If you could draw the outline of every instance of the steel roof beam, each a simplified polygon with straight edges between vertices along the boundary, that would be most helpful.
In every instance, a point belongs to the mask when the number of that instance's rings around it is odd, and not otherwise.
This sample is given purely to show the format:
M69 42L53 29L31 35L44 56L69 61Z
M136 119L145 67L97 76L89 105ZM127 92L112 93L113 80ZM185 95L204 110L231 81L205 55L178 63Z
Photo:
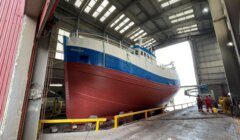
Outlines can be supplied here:
M100 20L100 19L109 9L112 5L110 4L108 4L102 11L98 16L96 19L96 20ZM109 16L110 16L110 15L109 14Z
M167 10L159 14L153 15L155 16L150 16L146 10L144 10L144 6L143 5L138 8L149 17L149 18L139 23L137 19L131 21L134 21L135 25L131 27L126 31L122 34L109 27L120 15L124 13L128 16L128 14L132 15L131 11L129 14L128 9L134 5L136 5L142 0L133 0L128 4L125 6L121 4L118 0L109 0L109 4L107 5L112 5L116 6L117 9L112 14L106 21L108 22L106 22L95 24L97 19L98 21L101 16L102 12L96 19L85 13L84 12L80 13L79 19L92 25L96 27L102 31L102 32L106 32L108 34L115 34L114 36L120 39L120 40L124 40L129 43L129 42L133 43L133 41L125 37L128 35L133 31L139 27L141 28L150 21L155 22L155 27L157 23L154 21L160 19L158 18L163 18L168 17L169 14L176 11L176 10L180 10L190 6L193 6L202 2L206 2L206 0L197 0L185 1L181 1L177 6L173 5L168 8L164 8ZM149 31L145 30L148 34L149 35L150 33L150 37L154 37L157 41L159 36L155 36L161 33L169 32L176 28L181 26L185 26L195 22L200 23L209 20L210 22L211 18L207 19L196 18L198 19L187 20L180 23L173 24L169 24L165 27L161 29L158 25L153 31L149 33ZM65 7L66 11L72 11L73 15L78 15L79 12L76 11L82 10L81 11L85 8L75 8L74 5L73 5L68 2L63 1L65 0L61 0L62 2L61 7ZM91 0L84 0L84 1L81 6L82 7L87 4ZM121 8L120 13L118 9ZM168 39L167 35L165 38ZM96 7L97 3L94 7Z
M109 19L109 23L106 24L105 29L112 23L122 14L126 12L130 7L134 5L139 1L141 0L132 0L132 2L130 3L125 7L121 5L123 7L124 7L122 10L113 16L110 16L113 18ZM112 5L116 6L117 10L119 8L114 4L115 2L115 0L109 0L109 1Z
M211 20L211 18L207 17L208 18L200 17L198 18L194 18L189 20L185 20L185 21L173 24L172 25L167 27L160 31L156 31L151 33L150 36L154 36L160 33L165 33L163 32L171 31L173 29L182 27L194 24L199 24L203 22L208 21L210 22Z
M170 9L163 12L159 14L158 12L156 15L152 16L148 16L149 18L139 24L138 25L137 23L135 28L133 28L124 34L124 38L125 37L131 33L131 32L139 27L143 27L147 22L157 20L166 16L170 13L174 12L174 11L183 9L187 7L189 7L195 4L205 1L206 0L192 0L189 2L182 2L183 4L179 6L170 8Z
M151 17L151 16L145 9L142 5L142 3L141 5L138 1L137 6L140 8L141 12L142 10L143 12L147 17ZM156 24L155 20L149 19L155 26L158 30L162 30L161 29L157 23ZM167 35L165 34L164 34L165 36Z
M155 49L155 50L161 48L166 47L170 45L178 43L189 40L192 38L198 37L203 35L206 34L213 34L214 36L214 29L212 28L207 28L209 29L205 29L193 32L186 33L172 36L171 37L167 39L163 39L157 42L155 46L152 47Z
M120 40L120 37L114 34L112 30L111 31L107 30L104 30L104 26L101 24L94 24L94 19L88 18L88 16L86 14L82 14L82 16L80 16L81 22L84 23L85 23L91 26L92 29L93 27L96 31L104 33L104 32L113 37ZM61 14L62 15L57 17L61 19L60 20L72 25L76 25L77 23L77 21L75 20L71 21L66 18L65 18L61 16L65 16L62 13L66 14L67 13L72 16L77 18L77 14L79 14L75 12L76 10L75 11L71 5L61 5L61 3L58 7L57 12ZM124 43L128 43L130 42L126 42ZM75 23L72 23L73 22Z
M88 14L91 16L92 16L92 15L97 9L101 4L103 1L104 0L98 0L96 3L91 9Z

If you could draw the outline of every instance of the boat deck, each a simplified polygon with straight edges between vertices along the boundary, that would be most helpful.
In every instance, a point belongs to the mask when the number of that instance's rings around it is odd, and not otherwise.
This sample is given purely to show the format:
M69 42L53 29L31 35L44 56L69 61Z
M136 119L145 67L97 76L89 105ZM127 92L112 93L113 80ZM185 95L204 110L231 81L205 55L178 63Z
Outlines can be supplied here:
M85 132L57 133L53 134L43 134L42 137L43 140L95 140L99 139L110 140L114 139L117 140L129 139L134 140L187 140L240 140L240 125L239 121L230 117L219 114L203 113L199 113L196 107L192 107L179 111L173 112L151 117L146 120L143 120L122 126L116 129L104 130L97 132L93 131Z

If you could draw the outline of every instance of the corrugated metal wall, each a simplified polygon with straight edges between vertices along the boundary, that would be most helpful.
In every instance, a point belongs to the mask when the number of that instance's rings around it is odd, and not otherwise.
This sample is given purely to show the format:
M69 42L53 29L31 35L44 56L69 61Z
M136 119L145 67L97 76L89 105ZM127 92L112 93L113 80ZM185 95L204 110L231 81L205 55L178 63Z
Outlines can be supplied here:
M227 84L225 70L223 64L223 62L219 46L218 47L217 41L215 35L206 35L193 39L192 42L194 48L194 52L196 63L196 68L198 76L198 80L199 84L207 84L209 85L209 89L214 91L216 97L218 97L227 92Z
M14 64L14 60L16 55L16 51L18 47L18 42L22 26L23 15L24 13L25 0L0 0L0 119L1 119L3 115L3 111L5 104L5 102L9 87L9 84L11 77Z
M222 83L226 83L226 79L225 72L224 68L221 54L219 46L218 46L216 38L213 36L205 36L207 37L203 37L195 39L196 50L197 64L199 83L217 84Z

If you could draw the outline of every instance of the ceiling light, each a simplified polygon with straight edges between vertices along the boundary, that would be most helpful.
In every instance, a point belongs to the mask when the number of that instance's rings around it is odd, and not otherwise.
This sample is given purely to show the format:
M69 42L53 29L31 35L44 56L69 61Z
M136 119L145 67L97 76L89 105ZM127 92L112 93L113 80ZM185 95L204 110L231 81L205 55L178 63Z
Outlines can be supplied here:
M228 47L233 46L233 41L232 43L231 41L227 43L227 46L230 46Z
M64 85L62 84L50 84L50 87L62 87Z
M156 41L157 40L155 40L151 42L146 44L146 45L143 46L145 47L149 47L149 46L154 44Z
M126 36L129 37L131 36L140 30L140 28L138 28L133 31L128 35Z
M145 32L143 33L136 38L132 40L134 41L136 41L141 38L142 38L148 34Z
M130 27L134 25L134 22L131 22L121 30L120 33L122 33L129 29Z
M115 27L116 32L117 31L125 25L131 20L127 17L127 18L124 19L119 25Z
M142 46L147 47L151 45L156 42L156 40L152 38L150 39L142 44L144 45Z
M169 18L171 23L174 23L182 21L193 18L195 17L193 11L193 9L187 9L189 10L185 10L181 12L179 12L169 16L168 18Z
M112 27L116 25L125 15L123 14L115 20L114 23L113 23L109 26Z
M142 29L140 30L131 36L130 39L134 39L135 38L144 32Z
M209 8L207 7L205 7L202 12L204 13L208 13L209 12Z
M181 0L169 0L169 1L162 3L161 6L163 8L173 4L180 1ZM157 1L159 2L163 1L161 0Z
M99 15L108 4L109 3L108 0L104 0L101 4L93 14L92 16L95 18Z
M112 5L108 10L100 19L101 23L102 22L111 15L114 10L115 12L116 7Z
M198 29L197 24L194 24L192 25L179 28L176 29L176 30L178 34L191 32L199 30Z
M91 0L87 6L84 10L85 13L89 13L92 8L93 8L97 1L98 0Z
M84 0L76 0L74 4L75 6L79 8L81 5L83 1Z

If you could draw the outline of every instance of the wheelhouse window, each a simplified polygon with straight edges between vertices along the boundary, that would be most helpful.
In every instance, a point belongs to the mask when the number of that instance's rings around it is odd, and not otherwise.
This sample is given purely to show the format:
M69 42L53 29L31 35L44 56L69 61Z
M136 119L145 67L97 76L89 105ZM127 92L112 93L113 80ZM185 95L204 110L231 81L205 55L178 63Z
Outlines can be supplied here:
M137 51L136 49L135 54L138 55L138 50Z

